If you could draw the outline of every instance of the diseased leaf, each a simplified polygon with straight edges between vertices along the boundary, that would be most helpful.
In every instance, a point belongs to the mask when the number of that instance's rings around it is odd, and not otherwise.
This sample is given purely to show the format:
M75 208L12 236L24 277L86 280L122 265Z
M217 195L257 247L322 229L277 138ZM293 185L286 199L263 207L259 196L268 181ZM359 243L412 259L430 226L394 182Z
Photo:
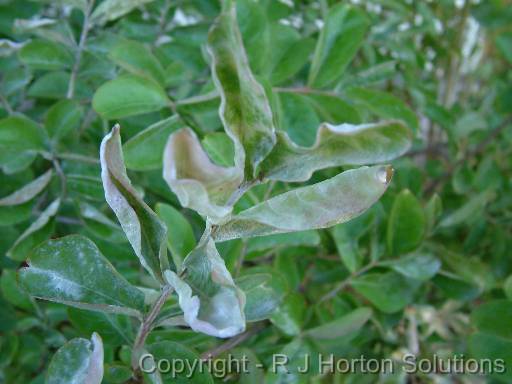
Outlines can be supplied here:
M158 217L143 200L131 184L125 169L121 145L120 128L117 124L108 135L104 137L100 147L101 174L106 201L115 213L131 245L143 266L158 281L163 282L162 271L169 268L166 245L167 233L166 227Z
M135 316L139 316L144 307L144 297L143 293L131 285L119 274L91 240L79 235L71 235L55 240L49 240L37 247L27 261L29 267L23 268L19 271L19 280L22 285L32 296L46 300L54 301L79 308L105 312L120 313Z
M127 168L131 170L140 171L144 171L158 169L162 169L163 154L166 142L170 134L183 126L176 116L173 116L160 121L150 126L137 134L127 141L123 146L123 151Z
M97 333L93 333L90 340L79 338L72 339L58 350L53 357L48 368L46 379L46 384L101 384L103 377L103 368L104 352L102 339Z
M373 167L363 167L344 172L332 178L319 183L300 188L284 193L239 213L213 231L213 236L216 241L222 241L241 237L260 236L274 233L298 231L312 229L324 228L350 220L359 215L375 203L386 190L392 176L392 168L388 166L375 166Z
M177 196L182 206L196 210L200 214L206 216L213 222L217 222L232 212L232 206L226 205L229 198L242 182L242 174L239 168L233 167L228 168L219 166L212 162L201 146L199 140L192 130L186 128L171 134L167 143L164 154L163 176L171 189Z
M158 215L167 226L167 244L173 258L174 263L177 269L181 269L182 262L185 258L195 247L196 243L193 231L191 225L181 213L168 204L158 203L155 209Z
M93 97L92 101L93 109L106 119L116 119L136 115L157 111L169 105L169 100L163 88L157 83L146 78L134 75L123 75L104 84L98 88Z
M423 208L417 198L408 190L403 190L395 199L389 217L387 229L387 245L389 253L393 255L400 255L411 251L418 247L423 239L426 229L426 220Z
M213 336L224 338L230 337L245 331L245 318L244 314L245 294L236 286L223 261L216 249L213 240L200 245L189 254L183 263L180 274L185 274L181 278L175 273L169 270L164 273L167 281L175 290L179 298L179 304L184 313L184 320L194 331L204 333Z
M359 9L343 4L337 4L329 9L325 22L318 39L309 75L308 85L320 88L330 85L341 76L361 45L369 23L369 21L365 14Z
M325 123L318 128L315 144L311 147L300 147L291 141L287 134L282 132L278 132L278 142L270 154L260 165L259 174L268 179L292 182L305 181L309 179L314 171L330 167L345 165L362 165L389 161L403 154L409 149L411 142L411 133L403 124L396 122L383 122L381 123L358 125L344 124L336 126Z
M373 113L378 116L385 119L394 119L401 120L408 125L409 128L415 132L418 132L418 120L416 115L403 101L392 94L371 89L361 88L351 88L346 91L348 97L355 102L359 103L365 108L369 109Z
M96 24L104 24L109 21L117 19L130 12L134 9L147 3L148 3L154 0L106 0L99 4L91 15L91 23Z
M118 43L114 45L112 49L109 53L109 58L121 67L126 70L137 75L147 77L161 84L165 84L165 73L160 63L148 48L143 44L133 40L121 39Z
M73 61L73 57L66 47L59 43L47 40L41 40L34 40L23 46L19 52L19 56L21 61L31 68L35 69L50 70L56 70L71 67Z
M335 320L307 330L305 334L314 340L317 341L325 339L334 339L356 333L368 321L372 314L371 308L364 307L360 307L345 315Z
M0 206L13 206L22 204L29 201L37 195L43 190L44 190L51 180L53 173L52 168L40 176L16 191L7 196L0 199Z
M243 45L236 18L236 9L233 1L225 1L221 13L209 33L208 46L212 59L212 73L215 84L221 96L220 116L226 132L235 143L235 165L245 170L248 177L255 176L254 171L257 166L271 150L275 143L275 136L271 110L264 89L256 80L251 72Z
M61 203L60 199L57 199L51 203L29 227L21 235L7 252L7 256L15 260L21 261L28 257L29 254L32 249L50 236L53 230L53 218L57 213Z

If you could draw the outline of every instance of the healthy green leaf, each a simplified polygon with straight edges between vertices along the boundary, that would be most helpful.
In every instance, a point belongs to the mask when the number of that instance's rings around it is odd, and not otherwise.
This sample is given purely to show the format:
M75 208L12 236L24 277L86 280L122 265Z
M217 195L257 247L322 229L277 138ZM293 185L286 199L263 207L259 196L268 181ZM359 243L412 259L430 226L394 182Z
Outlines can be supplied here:
M117 19L130 12L134 9L145 4L154 1L152 0L106 0L99 4L91 15L91 23L96 24L102 25L109 21Z
M123 75L104 84L95 92L92 102L93 107L104 119L115 119L157 111L169 105L169 100L164 89L157 83L153 81L143 77L132 75Z
M512 329L509 324L512 324L512 301L503 299L501 300L494 300L483 304L477 307L473 312L471 316L472 324L481 332L502 338L512 342Z
M163 282L162 271L169 268L166 245L167 231L165 225L144 201L132 185L126 173L121 145L120 127L116 124L109 135L105 136L101 144L100 153L101 166L102 170L101 174L106 201L115 213L131 245L143 266L158 281Z
M504 287L505 294L509 300L512 300L512 275L505 280Z
M29 266L19 271L19 279L21 284L31 295L35 297L85 309L139 316L144 307L144 295L124 279L101 253L94 243L85 237L77 235L71 235L55 240L48 240L33 251L32 255L27 261Z
M318 128L315 144L308 148L298 146L292 142L286 133L279 132L277 144L267 158L261 163L259 171L262 176L271 180L292 181L305 181L309 179L314 171L325 168L343 165L361 165L389 161L403 154L409 149L411 141L410 131L403 125L397 122L385 122L381 123L358 125L344 124L336 126L325 123Z
M33 198L46 188L52 178L53 174L52 168L46 172L40 176L16 191L7 196L0 199L0 206L12 206L19 205L31 200Z
M248 177L254 176L254 171L257 166L271 150L275 143L275 136L271 110L264 89L256 80L251 72L238 27L234 2L230 0L224 2L222 11L209 33L208 45L212 60L212 75L217 88L221 96L221 102L220 115L227 133L235 143L235 165L240 168L244 168Z
M321 88L329 85L338 80L352 60L363 41L364 36L369 25L369 21L365 14L360 10L349 6L345 4L337 4L328 10L327 18L319 36L310 70L308 82L310 86Z
M196 246L196 242L192 228L190 224L181 213L168 204L158 203L155 208L156 212L160 218L167 226L167 244L173 258L174 263L177 269L181 268L182 263L185 258Z
M0 149L4 155L8 154L10 157L12 154L29 151L39 151L44 149L45 139L45 135L40 126L33 121L23 116L17 115L0 120Z
M46 384L101 384L103 377L103 367L104 351L102 339L97 333L93 333L90 340L79 338L73 339L60 348L53 357L49 366L46 378Z
M425 234L426 228L426 220L423 208L417 198L408 190L403 190L395 199L389 217L387 229L387 245L389 253L393 255L397 255L404 254L413 250L419 246Z
M441 266L441 262L431 254L427 253L414 253L396 260L391 260L379 263L380 265L389 267L395 271L407 277L418 280L425 281L430 279L437 273Z
M359 215L375 203L386 190L392 176L392 168L384 166L376 166L372 167L363 167L344 172L332 178L319 183L300 188L284 193L239 213L224 224L215 229L213 235L216 241L222 241L242 237L259 236L277 233L323 228L347 221Z
M114 45L112 49L109 53L109 58L122 68L136 75L147 77L161 84L165 84L165 73L160 63L152 53L145 45L133 40L121 39L118 43Z
M451 227L458 225L462 223L466 223L476 216L478 216L481 211L495 196L494 191L490 190L486 190L475 196L474 196L466 202L459 208L446 216L440 221L439 226L441 228Z
M19 52L19 56L21 61L31 68L45 70L57 70L71 67L73 61L73 57L66 47L59 43L47 40L34 40L23 46L23 47Z
M56 140L58 140L65 137L77 128L79 125L83 115L83 109L78 102L71 100L61 100L52 106L47 113L45 123L45 127L50 137Z
M206 152L210 158L217 164L221 166L228 167L232 167L234 164L234 148L233 143L227 134L220 132L217 132L205 135L201 142Z
M280 329L281 332L288 336L295 336L301 333L302 328L306 319L307 309L307 305L304 299L301 295L295 293L291 293L286 296L280 305L275 310L272 314L271 319L273 325Z
M245 318L244 314L245 294L236 286L223 261L216 249L213 241L209 240L205 243L201 244L189 254L183 262L180 275L186 274L182 277L169 270L164 273L167 281L175 290L179 298L179 304L184 313L184 320L194 331L203 333L213 336L224 338L230 337L245 331Z
M163 153L166 141L170 134L183 126L176 116L173 116L151 125L128 140L123 146L123 151L127 168L131 170L140 171L144 171L162 168Z
M360 330L372 315L372 309L365 307L360 307L345 315L335 320L307 330L305 334L314 340L331 339L337 338L355 333Z
M239 168L233 167L227 168L216 165L208 157L194 132L189 129L183 129L171 134L167 143L164 154L164 178L171 189L177 196L182 206L196 210L199 214L207 216L212 222L217 222L231 213L232 207L227 204L229 198L242 182L242 174Z

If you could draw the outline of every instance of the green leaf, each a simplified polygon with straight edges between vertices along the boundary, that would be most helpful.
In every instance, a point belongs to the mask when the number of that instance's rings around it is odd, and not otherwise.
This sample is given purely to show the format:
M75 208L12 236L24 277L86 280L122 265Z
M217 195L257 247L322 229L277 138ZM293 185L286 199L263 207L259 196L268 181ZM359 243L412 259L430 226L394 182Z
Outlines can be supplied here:
M165 84L165 73L163 68L160 63L148 48L143 44L136 41L124 39L120 39L112 48L108 55L111 60L124 69L136 75L147 77L161 84Z
M57 213L61 203L60 199L57 199L51 203L40 215L22 234L16 241L11 248L7 251L6 255L14 260L21 261L27 258L34 247L38 245L45 240L52 234L54 226L53 218Z
M308 82L310 86L321 88L329 85L338 80L352 60L363 41L367 29L369 25L369 21L365 14L360 10L343 4L337 4L328 10L328 14L318 39L309 75Z
M236 283L241 290L245 293L246 303L244 311L247 322L263 320L269 318L282 303L286 292L286 283L278 274L262 273L249 273L236 279Z
M271 150L275 143L275 136L271 110L264 89L256 80L251 72L237 23L235 6L233 1L225 1L222 11L209 33L208 45L212 60L212 72L215 84L221 96L221 103L220 114L226 132L235 143L235 166L245 169L248 177L255 176L254 171L257 166Z
M407 253L418 247L421 243L425 234L426 228L426 220L423 208L417 198L408 190L403 190L395 199L390 213L387 228L387 244L388 252L393 255L399 255Z
M77 235L71 235L55 240L47 241L34 250L31 257L27 260L28 266L19 270L19 280L23 287L34 297L57 302L83 309L139 316L144 306L144 295L124 279L101 253L94 243L85 237Z
M117 19L130 12L136 8L145 4L154 1L152 0L105 0L98 5L94 11L91 16L91 24L98 24L102 25L109 21Z
M101 384L103 377L103 366L104 352L102 340L97 333L93 333L90 340L79 338L72 339L58 350L53 357L49 365L45 383L48 384Z
M19 52L20 60L32 69L51 70L57 70L71 67L73 63L73 57L66 47L59 43L47 40L41 40L33 40L24 46Z
M322 121L336 125L343 124L343 123L358 124L362 121L359 113L356 108L339 96L323 94L310 93L305 95L307 99L312 105L316 111L319 117Z
M204 333L208 335L224 338L231 337L245 331L245 318L244 314L245 294L236 286L223 261L216 249L213 241L209 240L193 250L184 261L180 270L180 276L169 270L164 273L167 281L175 290L179 298L179 304L184 313L184 320L194 331Z
M287 134L282 132L278 132L278 143L260 166L261 175L271 180L292 181L305 181L309 179L314 171L325 168L346 165L362 165L389 161L405 153L410 146L411 140L410 131L400 123L394 122L384 122L373 124L356 125L344 124L336 126L325 123L318 128L315 144L310 147L300 147L291 141Z
M441 266L441 262L437 258L430 254L426 253L415 253L396 260L392 260L381 262L379 265L386 266L403 275L412 279L423 281L429 280L431 278L438 272Z
M372 314L372 309L365 307L360 307L345 315L335 320L307 330L305 334L316 341L327 339L333 339L349 335L358 332L370 318Z
M177 370L166 373L156 373L157 376L161 376L159 383L186 383L191 382L195 384L213 384L214 381L208 369L199 369L197 364L201 362L200 356L194 351L179 343L168 341L161 341L147 346L148 351L154 358L146 358L144 361L144 367L147 371L156 365L154 359L158 360L163 359L169 359L169 356L177 360L182 361L185 366L194 367L198 367L190 372Z
M193 131L187 128L175 132L169 137L164 154L164 178L171 189L177 196L182 206L196 210L200 214L206 216L215 223L231 213L233 207L227 204L229 198L242 182L242 175L240 169L236 167L225 168L214 164L203 149L197 137Z
M46 172L26 185L7 196L0 199L0 206L13 206L22 204L32 199L42 191L44 190L51 180L53 175L52 168Z
M471 316L471 323L481 332L502 338L512 342L512 329L510 326L512 323L512 301L503 299L501 300L495 300L479 305L473 312Z
M506 383L510 382L512 379L512 372L509 367L512 366L512 341L500 338L490 334L476 333L470 336L468 344L472 357L483 360L489 360L492 362L496 362L496 369L488 375L501 382Z
M460 207L454 211L447 215L440 221L439 226L441 228L456 226L461 224L470 222L473 218L478 217L484 208L495 196L495 192L492 190L485 190L479 194L472 197L468 200Z
M279 248L295 246L318 246L320 243L320 238L318 231L310 230L311 231L306 231L278 234L258 237L247 240L246 253L261 251L269 249L277 250Z
M346 91L347 96L363 106L379 117L387 119L394 119L401 120L409 126L414 132L418 132L418 120L416 114L400 99L388 93L371 89L359 88L351 88Z
M127 238L144 268L158 281L163 282L162 271L169 268L166 245L167 231L165 225L144 201L132 185L126 173L121 145L120 128L117 124L108 135L104 137L100 147L101 174L106 201L115 213Z
M104 84L98 88L93 97L92 102L94 110L100 114L104 119L116 119L136 115L157 111L169 105L169 100L164 89L157 83L146 78L133 75L123 75Z
M126 167L131 170L140 171L144 171L158 169L162 168L163 153L166 141L170 134L182 127L182 124L176 116L173 116L160 121L150 126L137 134L127 141L123 146L123 152L125 157Z
M0 149L4 155L8 154L10 156L13 154L28 151L40 151L44 149L45 135L40 126L33 121L25 117L17 115L0 120Z
M33 301L29 295L23 290L19 286L17 282L17 278L16 271L8 269L3 269L2 274L0 278L0 286L2 295L5 300L9 302L16 307L17 307L29 312L33 312L35 307Z
M271 318L272 324L287 336L295 336L300 334L306 318L307 310L307 305L303 297L296 293L290 293L273 312Z
M509 300L512 300L512 275L505 280L504 287L505 294Z
M300 188L284 193L239 213L224 224L214 230L213 236L217 242L241 237L259 236L278 233L324 228L346 221L358 216L376 202L386 190L391 178L392 168L384 166L376 166L372 167L363 167L344 172L332 178L319 183Z
M168 247L171 252L176 268L181 268L182 263L185 258L196 246L196 242L192 228L190 224L182 214L174 208L168 204L158 203L156 206L156 212L160 218L167 226L167 243Z
M201 142L204 148L209 157L217 164L221 166L228 167L232 167L234 164L234 148L233 143L227 134L220 132L216 132L205 135Z
M502 54L509 63L512 64L512 32L504 32L502 33L496 37L496 45L501 52Z
M399 311L407 305L412 302L415 293L419 285L417 280L409 279L395 272L389 272L385 273L369 273L352 280L351 285L357 292L366 298L376 307L381 311L385 313L393 313Z
M61 100L55 104L48 110L45 121L45 127L51 138L58 140L65 137L78 128L83 115L83 108L77 101L71 100Z
M95 236L104 239L113 243L126 243L126 237L120 226L92 205L84 202L79 202L80 215L88 231L89 231Z

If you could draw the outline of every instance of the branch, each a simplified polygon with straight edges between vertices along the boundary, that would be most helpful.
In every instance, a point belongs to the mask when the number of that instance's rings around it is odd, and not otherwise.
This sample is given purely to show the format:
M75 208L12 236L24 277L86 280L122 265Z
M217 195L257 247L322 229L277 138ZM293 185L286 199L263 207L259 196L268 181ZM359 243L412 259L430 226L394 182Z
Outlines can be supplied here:
M90 19L90 15L94 4L94 0L89 0L87 6L86 10L84 12L84 19L81 33L78 46L75 55L75 60L70 77L66 98L68 99L72 99L74 95L76 79L80 65L82 54L85 44L90 26L89 23Z

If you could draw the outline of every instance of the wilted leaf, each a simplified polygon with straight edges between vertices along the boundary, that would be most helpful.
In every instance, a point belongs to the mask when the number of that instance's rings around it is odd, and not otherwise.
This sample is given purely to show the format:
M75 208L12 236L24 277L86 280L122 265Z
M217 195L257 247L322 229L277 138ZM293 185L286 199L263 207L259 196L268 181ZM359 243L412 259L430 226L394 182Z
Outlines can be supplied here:
M217 88L221 96L221 102L220 115L227 133L235 143L235 166L246 169L247 177L253 176L256 167L270 151L275 143L275 136L271 110L264 89L255 79L250 69L242 41L236 18L236 11L233 1L225 1L223 5L223 10L210 31L209 38L209 50L212 57L212 73Z
M327 17L317 42L309 76L309 85L320 88L329 85L335 81L341 76L361 45L367 28L369 24L369 20L361 10L349 6L345 4L338 4L329 9Z
M98 88L93 97L92 103L95 110L106 119L115 119L157 111L169 105L169 100L165 92L158 83L143 77L132 75L123 75L104 84Z
M382 123L358 125L344 124L336 126L325 123L318 128L315 144L311 147L299 147L291 141L287 134L282 132L278 132L278 142L270 154L260 165L260 173L263 177L274 180L291 181L305 181L309 179L314 171L325 168L344 165L360 165L390 161L406 152L411 144L411 135L409 130L403 125L397 122L384 122Z
M43 190L44 190L51 180L53 173L52 168L40 176L16 191L5 197L0 199L0 206L8 206L19 205L25 203L33 198Z
M259 236L283 232L289 232L328 227L351 219L362 213L377 201L387 188L391 178L392 168L384 166L375 166L373 167L363 167L347 171L325 181L293 190L277 196L244 211L235 216L224 224L215 229L213 235L217 242L241 237Z
M103 377L103 366L104 352L102 339L97 333L93 333L90 340L79 338L72 339L58 350L53 357L48 368L46 379L46 384L101 384Z
M229 198L242 182L242 175L239 168L234 167L226 168L214 164L203 150L197 137L191 129L182 129L170 135L165 149L164 158L164 178L171 189L177 196L182 206L193 209L215 222L227 216L232 210L231 206L226 205Z
M144 171L162 168L162 161L165 144L170 134L183 126L176 116L173 116L160 121L150 126L137 134L127 141L123 146L123 151L127 168L131 170Z
M169 268L166 245L167 231L165 226L158 217L143 200L131 184L126 173L121 145L120 128L117 124L108 135L104 137L100 150L100 157L102 170L101 174L106 200L116 215L130 243L141 263L148 272L159 281L163 281L162 271Z
M201 244L189 254L183 263L181 270L184 276L180 278L177 274L169 270L165 272L166 280L175 290L179 297L179 304L184 313L185 322L195 331L222 338L230 337L245 331L245 318L244 314L245 294L236 286L223 261L216 249L213 241L209 240L206 244Z
M91 240L79 235L71 235L55 240L49 240L34 250L31 257L27 260L28 266L19 270L19 279L21 284L31 295L35 297L85 309L139 316L144 307L144 297L143 293L131 285L119 274Z

